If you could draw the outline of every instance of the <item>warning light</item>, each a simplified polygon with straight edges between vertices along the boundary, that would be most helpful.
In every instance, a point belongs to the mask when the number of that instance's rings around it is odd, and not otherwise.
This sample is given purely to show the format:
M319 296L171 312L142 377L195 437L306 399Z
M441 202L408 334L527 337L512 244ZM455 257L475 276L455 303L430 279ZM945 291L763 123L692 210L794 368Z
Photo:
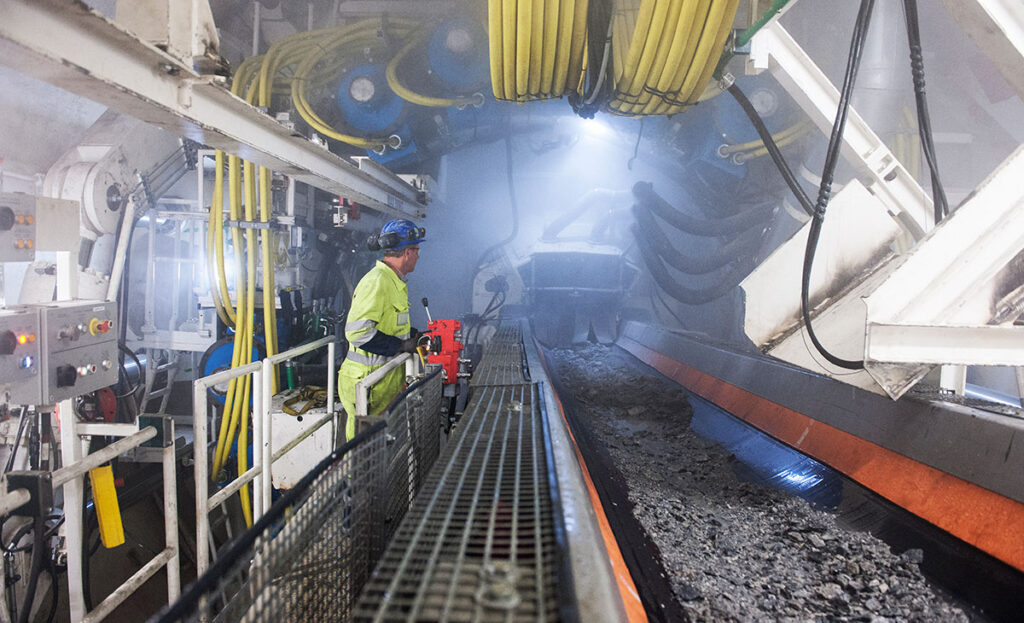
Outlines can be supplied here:
M28 335L28 342L30 343L34 343L36 339L36 335L33 333L32 333Z
M27 335L23 334L19 334L17 337L17 341L19 345L23 345L29 342L29 339Z

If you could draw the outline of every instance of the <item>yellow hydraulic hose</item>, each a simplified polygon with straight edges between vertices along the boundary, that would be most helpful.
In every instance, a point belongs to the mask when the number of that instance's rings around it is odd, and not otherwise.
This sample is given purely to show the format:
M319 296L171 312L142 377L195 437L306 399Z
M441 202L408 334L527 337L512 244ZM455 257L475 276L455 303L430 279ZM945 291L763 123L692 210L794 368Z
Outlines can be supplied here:
M239 477L247 471L248 439L249 397L251 382L250 375L245 375L243 383L243 400L236 403L239 408L237 463ZM246 301L247 309L251 312L255 310L256 264L256 242L257 232L253 229L246 229ZM251 223L255 221L256 191L257 182L254 163L246 162L244 166L245 176L245 220ZM252 516L248 484L240 489L241 506L248 526L252 525ZM241 355L242 366L251 362L253 334L251 325L246 333L248 346Z
M703 70L685 99L689 102L695 103L708 84L722 54L725 44L728 39L738 6L739 0L719 0L717 5L723 7L717 26L717 34L713 39L703 58ZM698 49L697 57L701 57L702 50Z
M478 101L476 97L467 97L447 98L427 96L412 91L400 83L397 74L398 66L408 53L425 40L425 34L417 37L413 37L389 62L386 67L385 74L389 87L400 97L414 104L427 107L464 106Z
M236 294L237 300L236 321L232 357L232 367L239 367L244 346L246 330L249 323L246 318L251 316L251 311L246 310L246 301L243 296L245 275L242 254L241 234L238 227L232 227L232 233L236 267ZM238 401L235 397L241 384L241 379L232 379L229 384L218 434L218 441L215 452L211 475L215 480L225 464L237 423ZM229 176L229 215L234 222L240 218L241 166L238 156L231 155L228 160Z
M675 31L673 36L671 48L666 56L664 65L659 69L657 81L653 81L656 90L659 94L670 92L672 82L678 72L678 68L690 46L690 41L696 39L699 35L699 31L694 25L694 19L698 6L698 0L684 0L680 6L680 13L676 16ZM640 112L647 114L653 114L664 100L661 96L646 99Z
M528 83L531 66L530 50L532 29L532 0L519 0L517 4L516 43L516 93L518 98L525 98L530 92Z
M544 36L544 23L545 13L544 0L532 0L533 4L531 11L532 22L531 27L529 72L528 83L528 94L539 95L542 75Z
M637 113L643 112L644 108L652 100L652 93L647 89L657 87L664 73L665 67L671 52L679 40L684 38L678 34L677 24L682 24L680 17L683 6L683 0L671 0L668 4L664 2L660 5L667 5L667 13L660 33L656 33L655 28L650 31L651 36L656 36L656 47L646 76L643 72L643 59L638 77L642 81L640 91L634 104L629 108L630 112ZM679 49L685 44L678 44ZM655 20L659 16L656 11Z
M215 156L215 180L213 202L211 207L212 215L212 230L214 234L215 248L215 260L221 301L228 320L224 323L230 326L235 326L236 316L230 298L225 267L224 250L223 198L224 192L224 152L218 149Z
M726 155L738 152L758 149L764 146L764 142L759 139L747 142L729 145L723 145L719 150L720 155ZM808 126L805 122L800 121L772 135L773 138L777 143L783 139L793 134L806 130Z
M516 25L517 9L515 0L503 0L502 7L502 16L503 74L504 91L507 99L516 99L516 52L517 48L516 31Z
M553 90L554 71L556 56L560 4L559 0L547 0L543 16L543 39L541 49L541 68L539 84L537 90L544 97L550 96Z
M584 66L585 49L589 0L575 0L573 23L573 33L570 54L566 88L577 92L581 90Z
M553 88L551 94L555 97L561 97L565 91L569 69L569 61L571 54L575 7L576 0L562 0L560 4L558 39L555 52L555 63Z
M497 100L507 99L504 85L503 72L502 14L501 10L502 0L489 0L488 9L488 26L490 71L493 95Z
M709 17L713 1L723 1L721 0L697 0L693 13L691 30L669 86L666 97L654 107L653 114L672 114L680 111L684 108L677 103L672 103L679 99L679 92L687 76L693 70L694 57Z

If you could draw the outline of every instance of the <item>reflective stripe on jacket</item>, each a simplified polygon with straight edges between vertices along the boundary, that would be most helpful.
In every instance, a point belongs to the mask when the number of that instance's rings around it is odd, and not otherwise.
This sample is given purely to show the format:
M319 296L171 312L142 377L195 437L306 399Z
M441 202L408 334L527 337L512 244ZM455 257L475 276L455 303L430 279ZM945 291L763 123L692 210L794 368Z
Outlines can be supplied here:
M409 304L406 284L390 267L378 260L375 265L359 282L354 292L345 327L345 336L349 343L349 351L338 372L339 398L348 416L346 423L346 438L351 439L355 434L355 384L386 363L388 357L368 352L359 347L370 341L378 331L400 339L408 339L410 331ZM405 380L405 366L399 366L373 387L369 392L368 414L376 414L385 408L403 388Z

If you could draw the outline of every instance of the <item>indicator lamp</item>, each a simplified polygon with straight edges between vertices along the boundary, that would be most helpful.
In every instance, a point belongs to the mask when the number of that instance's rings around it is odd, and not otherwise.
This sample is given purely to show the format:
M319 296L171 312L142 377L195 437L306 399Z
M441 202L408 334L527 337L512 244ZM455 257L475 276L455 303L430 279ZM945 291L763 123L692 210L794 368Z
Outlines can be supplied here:
M20 364L23 369L31 369L34 364L34 358L31 356L27 356L22 359Z
M19 334L17 337L17 341L19 345L23 345L29 342L28 335L24 334Z

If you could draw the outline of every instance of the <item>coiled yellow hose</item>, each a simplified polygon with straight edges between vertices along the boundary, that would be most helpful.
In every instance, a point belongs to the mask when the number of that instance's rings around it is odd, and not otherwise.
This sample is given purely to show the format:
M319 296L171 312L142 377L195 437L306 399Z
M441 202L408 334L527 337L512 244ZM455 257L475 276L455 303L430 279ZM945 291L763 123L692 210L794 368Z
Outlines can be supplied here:
M560 97L568 92L579 92L582 83L587 35L586 25L589 0L488 0L488 28L492 93L497 100L521 102Z

